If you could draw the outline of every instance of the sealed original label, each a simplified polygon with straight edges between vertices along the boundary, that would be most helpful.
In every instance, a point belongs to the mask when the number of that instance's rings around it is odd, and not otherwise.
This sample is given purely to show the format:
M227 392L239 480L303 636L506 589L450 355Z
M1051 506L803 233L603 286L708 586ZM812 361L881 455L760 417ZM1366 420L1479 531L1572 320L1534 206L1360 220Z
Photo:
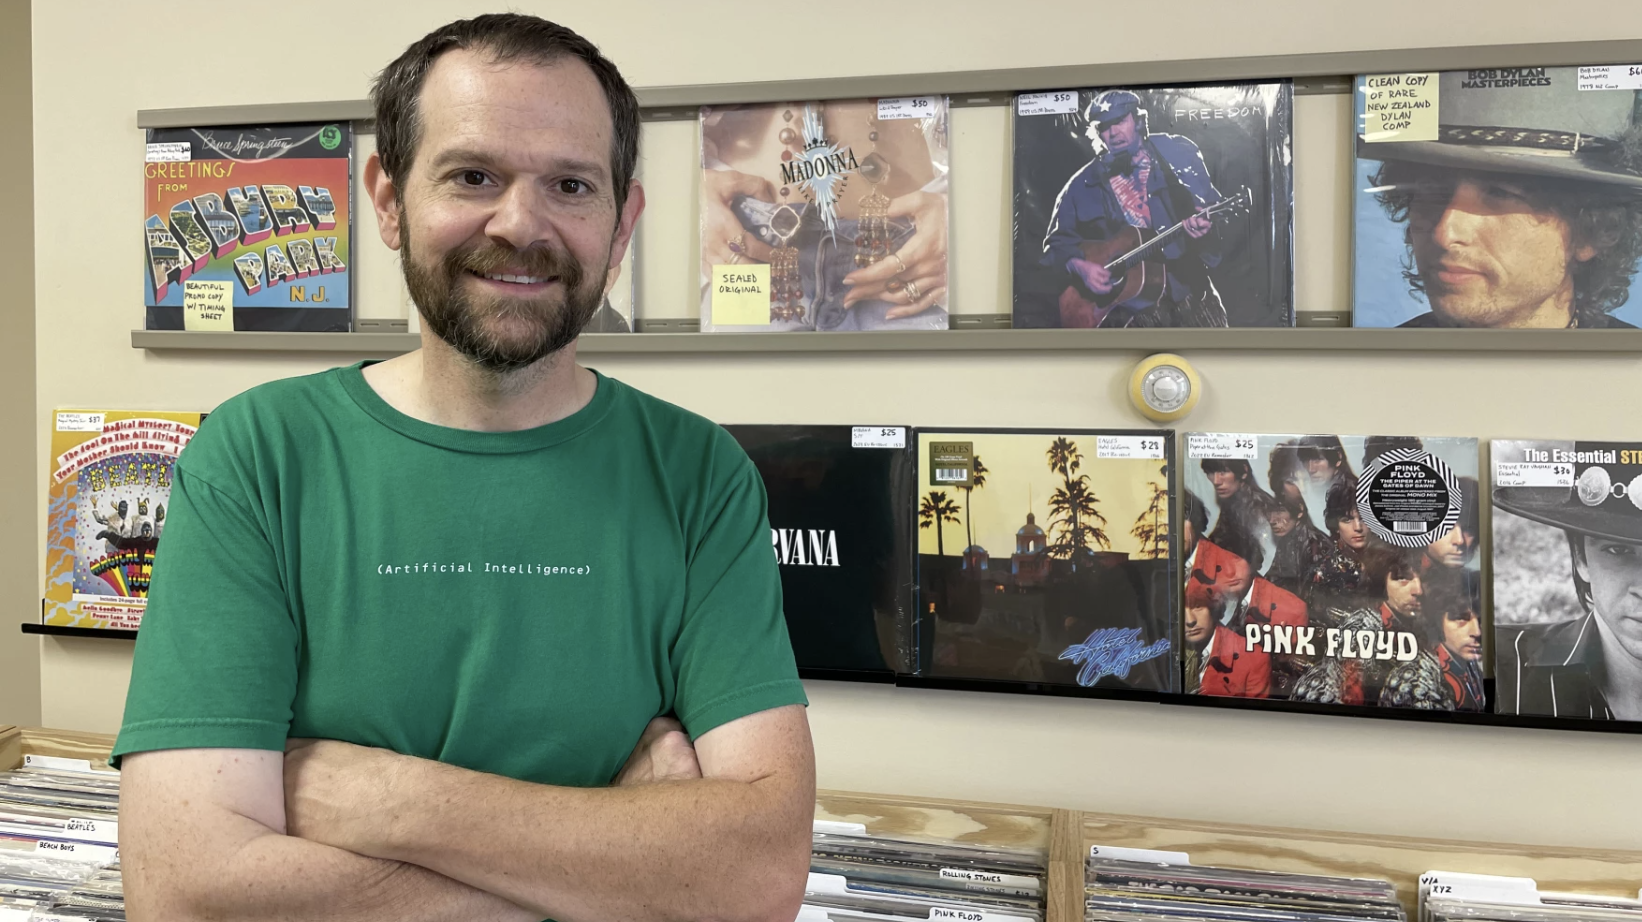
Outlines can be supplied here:
M1396 547L1413 548L1427 546L1457 525L1461 512L1459 484L1451 469L1437 457L1420 449L1410 448L1389 451L1375 459L1363 474L1357 488L1357 506L1361 519L1375 536Z
M55 416L55 430L61 432L103 432L105 413L75 412L57 412Z
M1187 853L1182 852L1097 845L1090 847L1090 857L1111 860L1150 863L1159 863L1174 866L1190 865L1190 859Z
M973 442L951 442L931 441L929 451L930 473L930 485L939 486L970 487L973 483Z
M107 846L44 840L36 841L34 855L74 861L108 863L116 860L118 853L117 848Z
M1050 92L1023 94L1017 95L1017 115L1028 116L1062 114L1075 114L1079 107L1079 94L1075 91L1056 91Z
M1252 460L1257 457L1257 437L1251 434L1229 433L1189 433L1187 437L1188 458L1197 459Z
M1627 65L1584 66L1578 67L1577 84L1579 91L1629 90L1642 90L1642 64L1625 64Z
M878 119L885 120L928 117L936 111L936 98L932 96L920 96L916 97L888 98L879 99L877 105Z
M993 884L1002 887L1017 888L1037 892L1041 884L1038 878L1020 875L1003 874L964 868L943 868L939 872L943 879L963 881L982 884Z
M86 773L93 773L93 768L88 760L44 756L31 754L24 757L24 767Z
M146 149L145 162L186 162L191 161L191 141L174 142L148 143Z
M851 435L853 448L872 448L901 449L906 447L906 429L901 427L854 426Z
M1097 436L1096 458L1105 459L1164 459L1164 438L1160 436Z
M1495 467L1494 485L1498 487L1552 487L1571 488L1574 484L1574 469L1572 464L1552 463L1496 462Z

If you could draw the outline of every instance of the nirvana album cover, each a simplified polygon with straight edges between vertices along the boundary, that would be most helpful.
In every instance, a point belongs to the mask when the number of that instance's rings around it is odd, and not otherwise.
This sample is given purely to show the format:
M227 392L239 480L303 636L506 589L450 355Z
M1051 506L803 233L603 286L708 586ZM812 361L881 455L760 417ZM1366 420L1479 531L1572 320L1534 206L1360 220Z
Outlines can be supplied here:
M1483 678L1476 439L1430 437L1189 433L1180 481L1184 682L1187 693L1349 705L1478 711L1486 706Z
M1355 84L1354 325L1363 327L1630 328L1642 322L1642 306L1631 292L1642 246L1642 66L1528 68L1361 75Z
M781 575L787 625L800 673L810 678L886 678L908 669L912 583L912 526L909 517L915 487L910 429L905 427L821 425L729 425L724 427L738 440L762 476L768 498L771 547Z
M1497 440L1491 443L1493 642L1497 713L1612 720L1642 720L1642 442L1535 440Z
M1163 88L1091 89L1020 95L1014 114L1013 326L1019 327L1204 327L1293 325L1291 85L1285 82Z
M145 291L148 329L205 329L279 331L348 331L352 328L350 253L352 132L347 122L249 127L204 127L148 130L144 169Z
M710 106L700 109L701 152L700 235L701 330L705 331L848 331L948 328L948 102L944 96Z
M917 467L918 673L927 676L1169 692L1177 688L1169 468L1173 454L1173 434L1166 430L919 430Z
M146 604L151 571L164 528L174 462L203 419L203 414L149 411L55 411L51 440L51 471L48 478L48 521L46 583L42 620L43 624L90 628L138 629Z

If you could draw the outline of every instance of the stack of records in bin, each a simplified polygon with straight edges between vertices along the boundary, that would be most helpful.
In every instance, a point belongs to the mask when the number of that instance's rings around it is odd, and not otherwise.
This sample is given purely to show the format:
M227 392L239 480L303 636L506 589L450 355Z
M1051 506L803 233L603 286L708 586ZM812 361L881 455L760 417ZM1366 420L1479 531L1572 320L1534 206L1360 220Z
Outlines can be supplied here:
M1190 864L1185 854L1157 853L1168 861L1102 857L1099 852L1124 853L1124 849L1107 849L1097 846L1086 863L1085 890L1086 922L1131 922L1159 920L1242 920L1265 922L1310 922L1314 920L1383 920L1401 922L1407 917L1389 881L1210 867Z
M1040 850L896 838L866 834L863 828L817 823L813 841L811 867L799 922L866 919L895 920L955 920L959 922L1043 922L1047 856Z
M1450 920L1478 920L1484 922L1634 922L1642 919L1642 900L1615 896L1540 891L1534 879L1438 871L1431 871L1421 876L1419 882L1419 919L1423 922L1446 922Z
M29 756L21 769L0 773L0 922L25 922L30 919L78 919L124 922L125 914L117 847L118 772L56 768L58 761Z

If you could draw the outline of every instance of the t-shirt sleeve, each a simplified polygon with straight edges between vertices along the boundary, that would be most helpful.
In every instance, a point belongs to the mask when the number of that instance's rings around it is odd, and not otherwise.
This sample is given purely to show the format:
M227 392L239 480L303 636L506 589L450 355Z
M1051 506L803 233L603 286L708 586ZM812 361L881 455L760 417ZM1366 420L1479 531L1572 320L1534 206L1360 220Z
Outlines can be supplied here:
M780 577L770 545L766 492L754 466L733 442L720 456L733 472L723 490L704 506L704 526L688 560L685 605L681 629L672 654L676 693L674 711L693 740L721 725L761 711L793 704L807 705L783 617Z
M286 599L274 542L245 481L233 476L199 477L191 460L214 472L225 469L208 461L226 453L208 422L178 460L146 610L140 627L122 727L114 751L116 758L132 752L184 748L233 748L283 750L290 725L298 672L298 633Z

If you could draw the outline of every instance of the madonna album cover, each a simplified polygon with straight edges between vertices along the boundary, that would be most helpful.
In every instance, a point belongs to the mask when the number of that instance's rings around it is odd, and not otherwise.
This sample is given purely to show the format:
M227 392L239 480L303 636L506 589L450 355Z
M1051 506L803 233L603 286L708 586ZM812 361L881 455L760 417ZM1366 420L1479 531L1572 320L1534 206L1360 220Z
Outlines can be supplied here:
M1175 327L1292 326L1292 85L1282 81L1210 86L1082 89L1018 95L1014 117L1013 326L1018 327Z
M1188 433L1180 481L1184 688L1187 693L1345 705L1476 711L1485 709L1476 440L1467 438L1227 433Z

